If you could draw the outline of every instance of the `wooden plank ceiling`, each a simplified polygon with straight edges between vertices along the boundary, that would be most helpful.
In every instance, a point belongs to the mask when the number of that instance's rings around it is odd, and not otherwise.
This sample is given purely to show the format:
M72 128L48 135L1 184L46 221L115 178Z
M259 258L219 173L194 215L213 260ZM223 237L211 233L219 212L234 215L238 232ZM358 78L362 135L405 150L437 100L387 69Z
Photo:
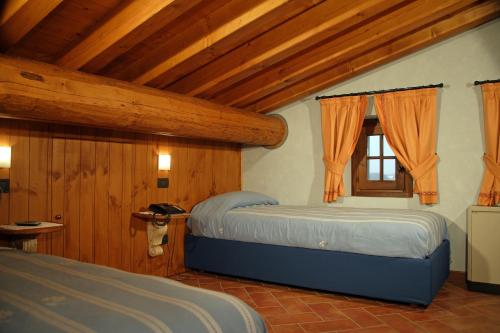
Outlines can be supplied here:
M265 113L403 56L500 16L500 0L230 0L4 0L0 20L0 49L7 54L47 62L86 72L133 82L161 89L184 94L251 111Z

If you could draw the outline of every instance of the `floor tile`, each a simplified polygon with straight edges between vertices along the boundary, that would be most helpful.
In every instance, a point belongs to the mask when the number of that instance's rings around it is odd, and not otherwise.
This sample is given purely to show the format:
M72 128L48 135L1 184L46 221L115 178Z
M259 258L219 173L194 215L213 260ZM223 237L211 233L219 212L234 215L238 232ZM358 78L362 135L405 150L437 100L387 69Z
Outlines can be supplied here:
M347 319L341 319L337 320L334 320L318 322L308 323L300 323L301 327L307 332L309 333L330 332L340 330L344 330L348 329L359 328L359 326L351 320Z
M340 311L352 320L362 327L366 327L382 325L384 323L381 321L376 317L368 312L364 309L343 309L345 310L340 310Z
M500 333L500 296L467 291L463 274L452 274L432 304L425 308L417 306L401 304L306 289L302 289L250 280L224 277L213 274L190 271L172 278L186 284L223 292L238 297L256 310L263 317L270 333L303 333L326 332L365 333L408 333L415 332L438 333Z

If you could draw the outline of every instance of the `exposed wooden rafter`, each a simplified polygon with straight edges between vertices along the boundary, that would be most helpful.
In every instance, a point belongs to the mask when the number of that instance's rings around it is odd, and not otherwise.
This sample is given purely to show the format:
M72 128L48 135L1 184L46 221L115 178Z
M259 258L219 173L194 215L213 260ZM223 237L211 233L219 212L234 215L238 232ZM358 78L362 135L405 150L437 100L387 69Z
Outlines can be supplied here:
M180 0L135 0L126 3L120 7L106 20L91 33L70 50L57 60L57 64L72 69L80 69L104 52L112 48L113 52L107 52L108 56L104 59L101 57L99 64L94 64L90 69L96 71L103 67L112 60L152 34L190 8L201 0L187 2ZM154 22L147 22L154 19Z
M432 8L428 8L428 3L422 2L413 2L335 39L300 55L288 61L263 71L236 86L226 90L213 100L221 104L245 107L270 94L330 68L334 64L338 64L362 55L377 46L398 38L449 15L472 4L474 0L444 0L436 3Z
M27 34L63 1L61 0L46 0L42 1L36 0L4 0L4 4L0 4L0 50L6 50L19 41Z
M228 107L218 105L207 101L120 81L68 70L52 65L2 56L0 56L0 116L11 118L53 122L139 132L251 144L257 145L274 146L280 144L286 137L287 128L283 119L244 112Z
M6 0L0 10L0 45L8 55L48 62L68 68L200 98L224 105L257 112L267 112L412 52L460 32L500 17L498 0L207 0L103 0L95 1L67 0Z
M401 0L342 0L340 1L326 1L250 42L225 55L208 65L189 75L168 87L166 89L193 96L206 94L211 95L206 92L215 87L221 90L249 76L262 69L270 66L353 26L360 22L402 2Z
M151 81L170 69L205 49L210 47L214 44L241 29L247 25L285 4L288 0L270 0L261 3L239 16L216 29L207 35L197 40L181 51L158 64L151 69L147 71L134 80L134 83L145 84Z
M382 46L361 56L344 63L340 64L300 82L277 92L249 106L246 110L264 113L269 112L277 108L348 79L411 53L488 21L500 15L500 1L490 0L468 9L444 20L424 28L414 33Z

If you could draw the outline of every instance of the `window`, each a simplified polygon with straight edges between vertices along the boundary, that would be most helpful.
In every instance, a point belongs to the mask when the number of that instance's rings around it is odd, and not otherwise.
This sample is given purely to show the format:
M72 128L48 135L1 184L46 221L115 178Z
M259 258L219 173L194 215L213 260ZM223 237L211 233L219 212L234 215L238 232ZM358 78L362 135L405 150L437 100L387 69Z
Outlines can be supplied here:
M365 119L361 133L356 147L352 157L351 171L352 179L352 196L359 196L396 197L412 197L413 193L413 181L410 175L398 161L394 153L388 143L384 135L377 119Z

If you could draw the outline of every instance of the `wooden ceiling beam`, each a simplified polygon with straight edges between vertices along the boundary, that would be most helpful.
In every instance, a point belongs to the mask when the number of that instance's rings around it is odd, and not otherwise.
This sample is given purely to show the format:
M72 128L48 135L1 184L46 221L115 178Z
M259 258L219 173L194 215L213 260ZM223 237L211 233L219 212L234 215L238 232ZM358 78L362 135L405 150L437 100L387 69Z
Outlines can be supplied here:
M245 81L241 82L230 89L223 91L211 101L226 105L245 107L262 98L274 92L282 89L316 73L320 73L335 64L344 62L371 50L372 49L436 21L465 8L472 4L477 0L444 0L439 2L431 1L421 1L413 2L359 28L308 51L300 55L261 72Z
M226 23L190 45L171 57L163 61L133 80L134 83L141 84L146 84L161 75L165 72L214 44L243 28L249 24L287 3L288 0L267 0L252 8L243 14Z
M162 61L166 58L176 53L180 50L207 33L208 27L217 26L220 21L233 13L239 13L240 4L245 0L219 0L203 1L186 14L178 18L122 55L118 57L100 71L99 74L117 79L131 81L156 64Z
M125 52L145 38L157 31L164 25L175 18L185 10L190 8L190 6L184 6L180 12L176 7L184 2L180 0L133 0L119 7L113 14L86 37L75 46L56 61L57 64L71 69L80 69L107 50L113 47L113 53L108 52L108 56L98 64L93 63L92 70L97 70L103 67L116 57ZM153 24L145 24L149 21L163 11L163 15L155 20ZM122 42L126 37L131 35L135 30L141 30L136 33L124 43Z
M476 6L467 9L439 22L424 28L410 35L401 38L354 59L312 76L307 79L288 87L268 96L245 109L261 113L266 113L314 93L327 88L372 69L436 43L442 40L482 24L500 16L500 3L496 0L480 1Z
M210 95L210 89L216 89L221 90L226 87L278 62L288 57L347 29L396 5L405 2L398 0L342 0L340 1L326 1L314 7L308 11L286 22L278 27L216 60L208 65L165 88L166 89L188 95L206 97Z
M177 21L179 18L195 9L203 0L192 0L188 1L182 0L175 0L170 4L135 29L105 50L81 67L81 70L90 73L97 73L122 55L132 50L138 45L142 43L159 31Z
M296 0L288 2L271 13L256 20L240 31L227 37L205 49L192 57L166 71L155 79L148 83L149 86L160 88L164 88L185 76L186 74L191 73L236 48L248 42L262 34L270 30L316 5L325 0Z
M2 117L114 129L115 130L139 132L259 145L274 146L285 140L287 131L286 123L283 119L246 112L215 104L207 101L116 80L65 69L61 67L32 61L0 56L0 116Z
M5 51L22 39L26 35L63 1L61 0L46 0L42 1L38 0L4 0L4 3L0 7L0 50Z

